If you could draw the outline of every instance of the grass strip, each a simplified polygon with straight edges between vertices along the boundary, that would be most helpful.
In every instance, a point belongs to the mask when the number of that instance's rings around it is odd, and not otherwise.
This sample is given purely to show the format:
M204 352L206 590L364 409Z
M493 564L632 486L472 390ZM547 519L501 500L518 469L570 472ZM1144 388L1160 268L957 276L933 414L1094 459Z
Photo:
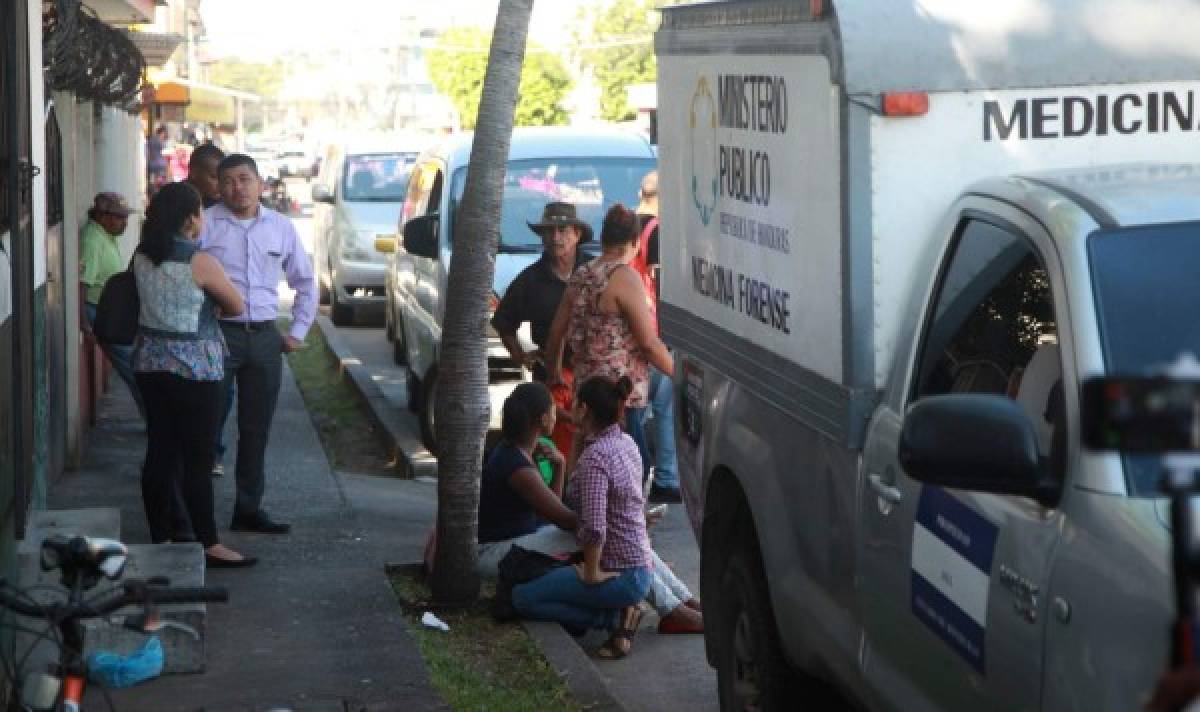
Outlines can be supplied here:
M395 464L375 431L375 427L365 411L365 406L353 386L343 375L339 363L327 348L321 329L315 326L309 330L305 340L307 348L288 354L288 361L332 467L339 470L364 474L397 475ZM287 329L288 321L280 320L280 328Z
M534 642L519 623L498 623L488 613L488 604L494 592L493 584L486 582L480 600L471 607L459 610L437 612L438 617L450 626L450 632L442 632L420 624L422 613L431 609L429 588L424 577L416 567L397 567L389 570L389 577L422 655L427 663L434 686L454 711L524 712L528 710L548 709L568 711L584 710L571 695L565 683L544 658Z

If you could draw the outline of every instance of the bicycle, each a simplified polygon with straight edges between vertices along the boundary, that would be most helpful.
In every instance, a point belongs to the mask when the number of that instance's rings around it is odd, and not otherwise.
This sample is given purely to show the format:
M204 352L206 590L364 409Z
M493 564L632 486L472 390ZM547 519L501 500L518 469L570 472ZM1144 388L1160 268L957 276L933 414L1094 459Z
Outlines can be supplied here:
M14 688L9 710L56 710L60 712L80 712L88 671L83 655L83 620L103 618L127 606L141 606L141 613L125 617L122 626L147 635L171 627L179 628L197 637L199 633L182 623L161 620L157 606L161 604L213 602L227 602L229 593L224 586L170 587L168 578L160 577L127 581L88 598L84 596L104 579L119 580L128 560L128 550L123 543L110 539L56 536L45 539L40 550L40 566L43 571L61 571L61 584L68 590L67 600L43 604L34 599L28 591L18 589L0 578L0 608L50 624L46 630L39 632L15 623L13 629L37 635L23 658L12 665L0 655L0 663ZM59 649L58 661L47 673L33 674L18 684L20 669L37 643L52 636ZM109 708L114 708L104 692Z

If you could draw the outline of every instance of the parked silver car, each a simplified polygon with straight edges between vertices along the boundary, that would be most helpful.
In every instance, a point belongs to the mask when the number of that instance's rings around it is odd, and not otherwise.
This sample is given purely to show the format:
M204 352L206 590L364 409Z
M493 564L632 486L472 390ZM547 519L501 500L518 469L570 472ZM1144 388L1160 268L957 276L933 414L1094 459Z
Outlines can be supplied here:
M376 251L374 241L378 234L394 234L413 164L422 146L419 139L393 139L347 142L330 146L326 152L321 173L313 189L314 215L314 262L322 303L330 303L332 320L339 326L353 323L362 312L381 317L384 300L384 273L387 255Z
M447 275L452 252L451 239L466 177L472 134L457 134L418 159L400 220L402 241L379 239L376 247L395 250L386 277L386 317L388 338L393 341L396 363L408 366L410 407L419 414L423 439L431 451L437 451L433 411ZM513 132L506 178L500 227L501 237L494 278L494 306L517 274L540 257L543 243L526 225L539 219L546 202L563 201L575 203L579 217L590 223L598 236L605 209L617 202L635 206L641 178L657 164L650 142L639 134L612 129L530 128ZM512 361L497 335L489 328L486 335L491 383L514 383L525 377L522 368Z

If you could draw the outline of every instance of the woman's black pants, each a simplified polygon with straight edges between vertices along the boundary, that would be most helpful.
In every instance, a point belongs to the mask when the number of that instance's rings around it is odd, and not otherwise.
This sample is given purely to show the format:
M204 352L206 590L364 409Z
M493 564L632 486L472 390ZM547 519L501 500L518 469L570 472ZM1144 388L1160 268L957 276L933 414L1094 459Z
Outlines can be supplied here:
M221 397L221 381L201 381L189 380L174 374L154 372L137 372L136 377L146 408L148 443L141 484L144 509L153 543L167 542L172 536L172 506L173 488L177 480L197 540L206 548L218 543L215 520L211 476L214 440Z

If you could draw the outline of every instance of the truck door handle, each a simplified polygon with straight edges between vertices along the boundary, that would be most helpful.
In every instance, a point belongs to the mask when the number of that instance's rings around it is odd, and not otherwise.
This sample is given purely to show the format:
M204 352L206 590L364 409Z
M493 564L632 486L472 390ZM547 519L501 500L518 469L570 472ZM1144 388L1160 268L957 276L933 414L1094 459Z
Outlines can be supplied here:
M870 485L877 495L886 501L891 504L898 504L902 499L902 492L896 487L885 483L882 476L878 474L868 474L868 480Z

